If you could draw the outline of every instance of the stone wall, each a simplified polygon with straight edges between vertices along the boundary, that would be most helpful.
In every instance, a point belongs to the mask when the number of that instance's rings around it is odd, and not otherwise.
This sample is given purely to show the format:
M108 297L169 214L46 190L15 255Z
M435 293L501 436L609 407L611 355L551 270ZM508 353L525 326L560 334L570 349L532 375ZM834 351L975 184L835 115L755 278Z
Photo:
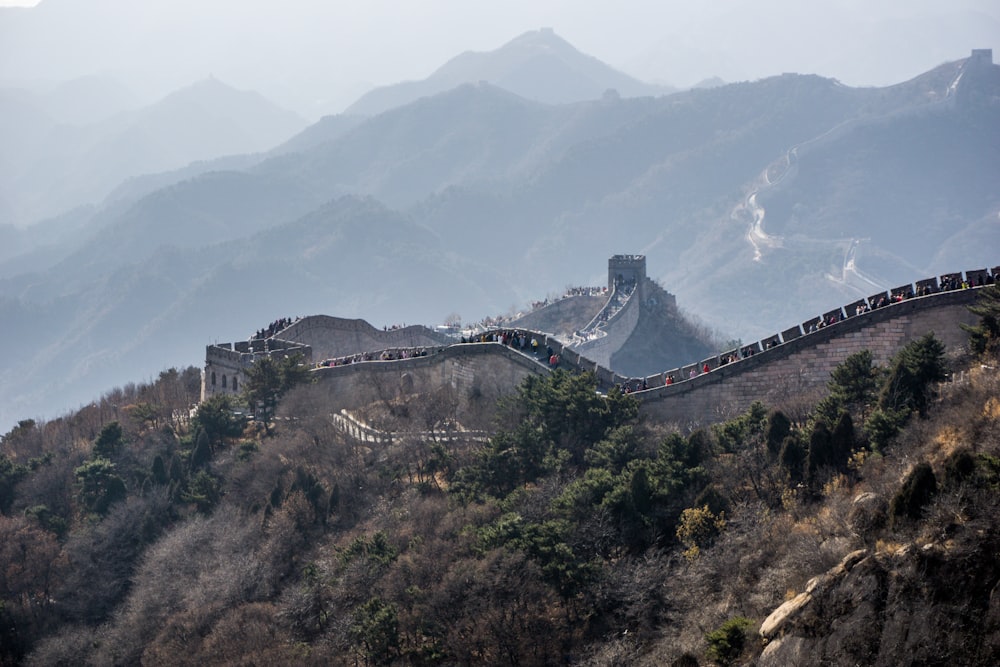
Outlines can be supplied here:
M281 338L311 346L316 361L391 348L428 347L451 344L454 340L418 324L386 331L377 329L364 320L339 318L325 315L316 315L300 319L281 332Z
M311 373L317 382L308 391L318 393L325 410L335 413L343 409L352 410L381 401L391 401L406 396L421 394L431 397L444 388L451 388L459 402L460 421L467 426L488 427L489 423L478 423L479 412L490 413L499 398L512 392L528 376L548 373L548 366L540 354L537 359L513 350L499 342L455 344L421 357L388 361L374 361L317 369Z
M632 281L637 284L642 282L646 277L646 259L644 255L614 255L609 259L608 266L608 290L612 289L620 279L625 282Z
M201 401L219 394L237 395L242 391L247 369L258 359L265 356L280 358L292 354L301 354L306 364L311 364L313 360L312 350L308 345L286 340L273 338L265 340L244 341L206 346L206 361L202 374Z
M931 331L952 351L967 345L967 335L960 327L961 323L973 324L977 319L966 309L975 299L976 290L960 290L912 299L844 320L834 325L795 338L735 363L724 365L685 382L656 388L636 395L642 403L641 412L660 421L675 422L690 428L727 419L745 411L755 399L776 408L805 399L813 400L824 393L832 370L849 355L867 349L871 351L876 363L884 364L907 343Z
M574 346L575 351L603 367L611 367L611 356L622 347L631 335L639 320L642 300L642 284L640 283L621 309L598 329L605 334Z
M976 322L966 307L975 300L976 290L960 290L911 299L850 318L814 332L792 336L767 349L755 343L756 354L737 362L716 366L718 357L689 365L699 369L708 361L712 370L685 381L689 366L679 370L677 384L664 387L662 375L646 378L651 389L632 394L640 401L641 413L658 421L673 422L689 429L729 419L744 411L756 400L777 408L796 402L812 403L824 393L831 371L850 354L870 349L877 364L886 364L903 345L932 331L951 351L966 346L967 336L959 324ZM546 347L560 355L560 367L572 372L589 371L597 373L600 391L610 391L637 380L621 377L549 336L534 333L541 347L538 356L522 353L497 342L458 344L432 350L426 357L386 361L374 361L314 370L317 386L330 410L354 409L379 401L415 394L431 394L449 386L461 403L460 412L466 416L491 407L499 397L513 392L527 375L549 372Z
M511 321L509 325L515 328L530 329L536 331L543 331L557 335L571 336L579 327L581 322L590 322L602 309L607 300L609 292L600 296L567 296L558 299Z
M960 325L977 321L967 308L976 298L978 289L939 291L937 279L930 281L931 292L859 314L855 310L865 300L823 314L827 319L835 315L839 320L822 328L808 330L819 317L732 351L644 378L626 378L597 362L586 351L565 347L554 335L527 331L528 337L537 339L540 346L537 356L506 347L492 331L480 335L482 342L445 345L423 345L424 327L410 327L383 333L361 321L318 316L301 320L281 334L288 335L295 326L305 322L296 335L324 346L319 332L331 332L330 321L338 322L358 336L344 345L353 355L360 344L373 353L386 348L425 348L427 355L389 361L367 361L313 370L325 397L324 410L352 409L378 401L452 388L466 414L475 414L477 406L493 405L496 399L513 391L527 375L549 372L548 348L560 357L558 366L572 372L591 371L598 376L598 391L607 392L626 386L634 390L644 383L649 389L635 393L643 413L657 420L677 423L687 428L725 420L745 411L755 399L775 407L815 402L824 392L832 370L850 354L866 349L872 351L876 363L885 364L903 345L932 331L952 351L967 345L967 335ZM258 354L283 354L305 350L308 358L319 360L335 355L317 355L303 342L268 339L269 350L246 350L247 343L209 346L206 353L206 374L202 390L236 392L232 376L242 385L242 373ZM617 314L616 329L627 338L636 325L627 318L638 318L644 287L641 283L633 297ZM992 282L1000 273L999 267L991 272L976 270L965 272L973 277L983 273ZM677 383L666 386L665 378L672 373ZM867 299L871 303L888 295L881 293ZM740 360L722 363L732 353ZM912 295L911 285L898 289ZM210 383L211 372L216 373L217 383ZM608 342L613 346L617 336L613 334Z

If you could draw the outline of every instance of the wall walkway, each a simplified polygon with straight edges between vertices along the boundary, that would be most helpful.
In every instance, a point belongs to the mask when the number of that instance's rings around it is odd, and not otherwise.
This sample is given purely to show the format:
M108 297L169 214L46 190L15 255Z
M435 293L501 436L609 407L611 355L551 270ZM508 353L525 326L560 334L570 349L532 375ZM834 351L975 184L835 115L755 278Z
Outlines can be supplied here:
M686 366L643 378L626 378L566 347L554 336L522 329L499 330L482 334L473 342L393 351L391 360L358 361L313 369L327 410L355 409L379 400L391 400L405 395L429 394L449 387L463 404L458 411L469 414L511 392L529 375L550 372L549 349L558 357L558 367L573 371L591 371L597 375L599 391L633 390L644 415L690 428L724 420L743 412L755 399L777 407L796 401L813 400L824 392L832 370L850 354L870 349L877 364L886 364L902 346L932 331L952 351L967 345L967 335L960 325L976 323L968 308L976 299L978 288L953 289L965 281L971 285L991 284L1000 273L999 266L991 271L976 270L924 280L856 301L751 344ZM532 355L531 346L512 345L514 333L539 342L539 353ZM863 312L859 311L881 303L888 304ZM672 374L676 382L666 384ZM814 327L819 320L827 324Z

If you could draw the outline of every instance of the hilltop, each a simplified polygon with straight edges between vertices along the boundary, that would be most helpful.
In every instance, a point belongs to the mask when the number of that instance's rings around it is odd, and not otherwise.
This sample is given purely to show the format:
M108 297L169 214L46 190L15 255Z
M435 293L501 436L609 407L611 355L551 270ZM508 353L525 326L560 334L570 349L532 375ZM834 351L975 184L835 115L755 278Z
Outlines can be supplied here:
M646 84L612 68L598 60L580 52L548 27L523 34L492 52L466 52L450 60L422 81L406 82L372 89L344 110L347 115L375 115L454 88L463 84L487 82L524 98L547 104L564 104L596 99L609 92L625 97L656 96L676 91L668 87Z

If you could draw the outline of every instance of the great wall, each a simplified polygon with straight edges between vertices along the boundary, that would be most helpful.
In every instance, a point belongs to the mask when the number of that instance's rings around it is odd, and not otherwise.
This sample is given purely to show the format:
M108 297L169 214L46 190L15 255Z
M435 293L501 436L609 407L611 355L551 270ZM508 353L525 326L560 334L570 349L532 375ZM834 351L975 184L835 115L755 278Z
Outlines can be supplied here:
M1000 275L1000 268L971 270L929 278L860 299L755 342L650 375L629 378L608 368L608 361L637 327L642 300L674 298L645 276L645 257L619 254L609 261L608 303L592 321L572 335L557 335L518 327L516 320L501 328L478 332L460 342L420 325L381 331L362 321L320 316L302 318L263 339L207 347L202 398L221 393L238 393L247 369L260 357L300 353L311 366L326 408L333 412L358 409L376 401L449 389L466 405L493 400L511 392L527 375L549 373L554 366L572 371L595 372L600 392L628 390L639 400L642 414L689 428L729 419L757 400L776 406L819 395L825 388L832 370L849 355L868 348L877 364L885 364L905 344L931 331L952 351L966 346L967 335L960 324L974 324L975 318L968 310L981 286L994 283ZM532 352L531 339L537 341L537 352Z

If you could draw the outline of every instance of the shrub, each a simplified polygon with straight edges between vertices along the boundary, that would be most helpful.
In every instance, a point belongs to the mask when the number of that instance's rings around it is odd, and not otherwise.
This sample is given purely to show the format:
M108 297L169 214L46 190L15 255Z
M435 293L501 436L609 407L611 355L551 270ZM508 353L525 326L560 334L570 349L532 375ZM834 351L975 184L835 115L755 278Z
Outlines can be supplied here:
M921 462L908 474L901 487L894 496L890 504L889 513L891 522L894 526L900 519L919 519L924 508L936 494L937 490L936 478L930 464L926 462Z
M709 509L708 504L698 508L689 508L682 511L676 532L678 539L688 548L685 552L685 556L690 560L697 559L701 548L709 545L725 526L725 518L723 514L715 515Z
M976 469L976 460L971 450L966 446L955 451L945 460L944 464L943 487L950 489L955 489L972 477Z
M746 644L748 631L752 624L750 619L743 617L735 617L725 622L719 629L706 634L705 638L708 643L708 656L720 665L730 665L738 658L743 651Z

